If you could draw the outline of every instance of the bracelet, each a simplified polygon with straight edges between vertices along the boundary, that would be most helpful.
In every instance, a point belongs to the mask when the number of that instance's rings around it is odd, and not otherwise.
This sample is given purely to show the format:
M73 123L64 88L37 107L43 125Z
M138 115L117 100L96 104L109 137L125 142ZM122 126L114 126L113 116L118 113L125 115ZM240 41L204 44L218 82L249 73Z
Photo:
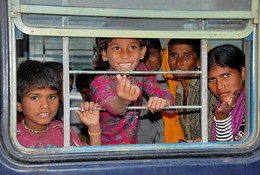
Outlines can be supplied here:
M97 135L101 134L102 131L100 130L96 132L92 132L88 131L88 134L91 135Z
M118 115L124 115L126 112L126 110L125 110L120 114Z

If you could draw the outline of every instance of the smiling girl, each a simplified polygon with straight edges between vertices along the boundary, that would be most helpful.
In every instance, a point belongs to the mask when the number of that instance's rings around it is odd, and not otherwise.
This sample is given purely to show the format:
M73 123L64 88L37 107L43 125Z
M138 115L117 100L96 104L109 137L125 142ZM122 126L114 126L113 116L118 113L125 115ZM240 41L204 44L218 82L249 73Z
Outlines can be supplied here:
M126 106L138 106L141 104L142 94L142 88L150 97L147 104L148 109L153 113L157 111L161 111L165 106L169 106L175 104L172 95L158 83L153 75L131 75L127 74L123 75L117 74L119 75L103 75L97 76L91 84L92 100L100 104L101 108L106 109L106 111L100 113L101 120L102 136L102 144L133 144L137 143L137 135L138 118L140 114L140 110L126 110ZM109 71L148 71L148 68L144 64L139 61L143 59L146 52L145 41L141 39L125 38L97 38L96 43L98 54L99 65L104 66L106 62L109 67Z
M245 122L245 92L244 88L245 76L245 56L243 52L238 48L232 45L222 45L212 49L209 53L208 70L208 86L211 92L217 97L219 101L216 105L214 113L214 121L212 127L212 141L237 141L242 138L244 134Z

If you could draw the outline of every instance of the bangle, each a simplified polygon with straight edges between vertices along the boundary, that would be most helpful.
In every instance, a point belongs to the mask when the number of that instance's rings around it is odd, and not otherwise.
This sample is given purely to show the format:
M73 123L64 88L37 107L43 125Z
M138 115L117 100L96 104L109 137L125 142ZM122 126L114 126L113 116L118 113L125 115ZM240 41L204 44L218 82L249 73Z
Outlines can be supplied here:
M101 134L102 131L100 130L96 132L92 132L88 131L88 134L91 135L97 135Z
M126 112L126 110L125 110L120 114L118 115L124 115Z

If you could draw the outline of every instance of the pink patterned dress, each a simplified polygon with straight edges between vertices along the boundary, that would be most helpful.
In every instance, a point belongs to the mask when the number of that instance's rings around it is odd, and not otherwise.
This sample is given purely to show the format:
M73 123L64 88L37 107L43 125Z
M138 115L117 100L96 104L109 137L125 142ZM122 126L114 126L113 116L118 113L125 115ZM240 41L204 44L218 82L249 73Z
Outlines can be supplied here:
M106 111L101 111L100 116L101 120L102 138L102 145L132 144L137 143L137 132L138 118L141 110L128 110L122 115L118 114L112 109L111 104L111 97L117 96L116 93L116 75L100 75L95 78L90 86L91 90L91 100L99 103L102 109L106 109ZM155 96L171 100L175 104L172 94L170 93L156 81L156 78L152 75L146 75L142 74L138 75L134 73L131 77L132 84L137 85L140 89L140 93L143 89L150 97ZM148 69L143 63L139 63L135 71L148 71ZM138 99L132 102L129 106L140 106L142 98L142 92Z

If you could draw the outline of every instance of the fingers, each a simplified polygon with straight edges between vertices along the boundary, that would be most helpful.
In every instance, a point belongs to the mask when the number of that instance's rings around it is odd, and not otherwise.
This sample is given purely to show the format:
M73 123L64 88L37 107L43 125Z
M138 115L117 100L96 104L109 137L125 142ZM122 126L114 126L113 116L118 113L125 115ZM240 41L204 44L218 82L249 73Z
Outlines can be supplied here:
M140 93L140 88L138 86L132 85L130 89L130 96L132 96L132 101L137 99L139 97Z
M131 84L131 81L124 75L122 76L118 74L116 77L117 77L116 92L118 97L120 97L122 99L129 101L133 101L137 99L139 97L140 93L140 88L138 86Z
M151 97L148 101L147 105L146 105L150 111L150 112L155 113L153 112L161 111L166 105L167 107L167 101L164 99L157 97Z
M119 73L116 77L117 77L117 85L119 92L123 92L130 89L131 87L131 82L127 79L126 75L121 76Z
M215 110L214 114L217 120L222 120L226 119L229 115L230 112L232 108L228 103L229 102L223 102L220 106L220 107Z
M91 101L92 102L85 102L80 104L80 112L83 112L92 114L94 110L95 111L99 106L99 104L97 103L95 103Z
M184 140L188 143L201 142L202 142L202 139L201 138L197 138L193 140Z
M124 77L119 74L116 75L117 81L116 86L116 90L118 90L122 89L125 84L125 80L126 82L125 78L122 78Z
M236 103L239 96L240 96L241 92L240 90L237 90L233 93L233 97L231 102L230 105L232 108L234 107Z
M99 126L99 121L100 117L99 114L99 110L96 109L100 106L99 105L98 103L90 102L85 102L80 104L80 110L76 111L80 119L85 125L90 126Z
M230 108L233 107L231 108L235 107L236 103L238 98L241 93L241 90L237 90L233 92L235 93L231 94L234 95L228 100L225 101L229 104Z

